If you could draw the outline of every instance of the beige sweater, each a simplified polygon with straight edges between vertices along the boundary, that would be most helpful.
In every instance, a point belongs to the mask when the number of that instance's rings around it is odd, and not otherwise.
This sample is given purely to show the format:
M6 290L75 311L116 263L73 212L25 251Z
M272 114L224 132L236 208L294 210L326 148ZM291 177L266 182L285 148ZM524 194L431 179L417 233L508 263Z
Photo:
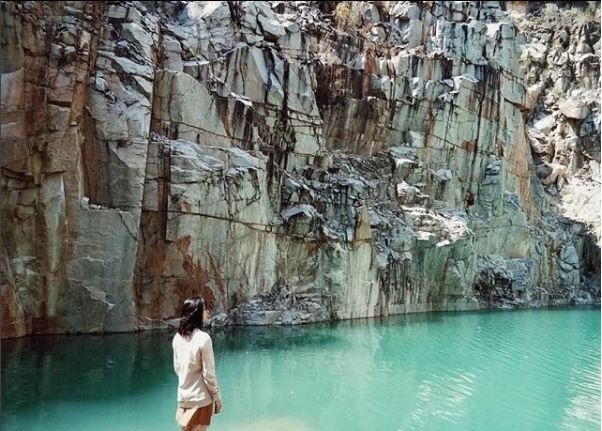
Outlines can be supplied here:
M214 356L210 335L196 328L189 336L182 336L177 332L172 341L174 369L178 377L178 390L177 394L178 406L186 408L203 407L211 404L220 397L218 384L215 371Z

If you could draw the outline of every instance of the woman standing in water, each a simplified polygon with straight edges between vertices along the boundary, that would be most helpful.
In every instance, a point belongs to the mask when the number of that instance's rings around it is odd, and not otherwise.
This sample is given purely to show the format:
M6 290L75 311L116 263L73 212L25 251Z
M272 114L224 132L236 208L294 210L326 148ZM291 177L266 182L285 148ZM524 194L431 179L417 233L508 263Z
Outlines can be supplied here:
M219 389L215 371L214 356L211 337L202 330L204 321L209 319L204 300L199 297L193 297L185 300L182 309L182 318L177 332L172 341L174 367L178 380L177 400L178 404L176 419L183 431L205 431L210 424L212 414L220 412L222 408Z

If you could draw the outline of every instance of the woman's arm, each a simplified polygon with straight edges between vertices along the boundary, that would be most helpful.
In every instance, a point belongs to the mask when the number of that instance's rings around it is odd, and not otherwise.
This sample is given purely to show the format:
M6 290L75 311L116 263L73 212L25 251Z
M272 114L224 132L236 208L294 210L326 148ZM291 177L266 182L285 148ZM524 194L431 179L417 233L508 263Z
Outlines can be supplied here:
M177 355L175 341L172 341L173 359L173 365L175 373L178 374L179 370L179 364Z
M213 398L214 401L220 401L220 392L215 370L214 354L212 346L212 339L208 336L201 348L201 355L203 363L203 378L206 385Z

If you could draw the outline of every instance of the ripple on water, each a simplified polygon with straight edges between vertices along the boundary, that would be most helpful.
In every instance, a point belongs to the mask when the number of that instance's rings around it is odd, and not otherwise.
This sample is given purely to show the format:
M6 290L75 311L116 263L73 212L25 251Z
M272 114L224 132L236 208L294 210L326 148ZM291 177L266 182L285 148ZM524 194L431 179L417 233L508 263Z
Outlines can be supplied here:
M600 311L542 311L444 314L400 317L390 322L309 326L296 328L237 328L214 333L217 364L224 400L224 412L215 417L215 428L228 431L263 430L319 431L390 430L413 431L600 430ZM115 430L115 423L128 430L174 430L173 411L175 385L169 339L165 334L139 336L134 334L114 337L56 337L37 345L38 341L2 344L2 431L64 429ZM74 404L74 395L89 394L84 403Z
M228 424L224 424L219 427L224 431L305 431L314 431L314 428L307 422L296 417L290 417L283 416L266 419L263 419L255 421L244 421Z

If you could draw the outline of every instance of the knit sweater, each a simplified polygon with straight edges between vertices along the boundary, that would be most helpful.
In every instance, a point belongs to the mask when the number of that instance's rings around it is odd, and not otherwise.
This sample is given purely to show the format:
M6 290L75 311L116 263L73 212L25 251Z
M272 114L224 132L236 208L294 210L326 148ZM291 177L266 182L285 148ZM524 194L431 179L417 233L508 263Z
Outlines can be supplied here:
M172 340L174 369L178 377L178 384L177 399L179 407L188 408L204 407L211 404L220 397L218 384L215 371L214 356L210 335L196 328L190 335L184 336L177 333Z

